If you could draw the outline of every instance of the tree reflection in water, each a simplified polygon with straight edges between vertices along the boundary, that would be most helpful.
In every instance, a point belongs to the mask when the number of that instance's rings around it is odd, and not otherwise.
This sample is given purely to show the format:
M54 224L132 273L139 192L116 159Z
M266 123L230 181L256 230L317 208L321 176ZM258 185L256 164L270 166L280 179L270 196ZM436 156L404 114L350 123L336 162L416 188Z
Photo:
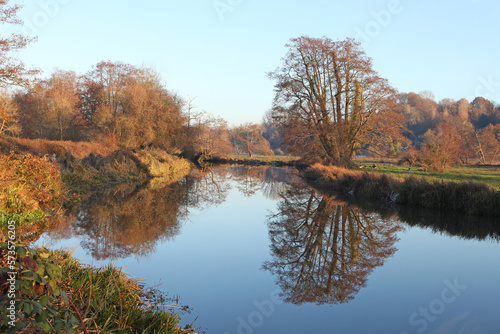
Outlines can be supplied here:
M210 171L203 173L195 173L191 176L172 184L141 187L124 184L108 190L94 193L75 210L67 213L65 222L59 222L59 227L47 233L52 239L67 238L74 236L82 236L81 247L89 251L93 258L98 260L124 258L134 255L138 257L146 256L154 251L156 246L159 242L171 239L179 234L183 223L189 216L190 210L201 209L224 202L230 187L223 172Z
M277 276L277 284L281 287L284 301L296 304L308 303L325 304L336 304L349 302L366 283L368 275L377 267L382 265L386 259L396 252L394 245L397 240L396 232L400 229L399 224L391 219L380 219L372 215L364 213L332 197L321 195L311 189L300 187L290 187L283 195L278 207L278 213L270 216L268 222L273 260L264 263L263 268Z

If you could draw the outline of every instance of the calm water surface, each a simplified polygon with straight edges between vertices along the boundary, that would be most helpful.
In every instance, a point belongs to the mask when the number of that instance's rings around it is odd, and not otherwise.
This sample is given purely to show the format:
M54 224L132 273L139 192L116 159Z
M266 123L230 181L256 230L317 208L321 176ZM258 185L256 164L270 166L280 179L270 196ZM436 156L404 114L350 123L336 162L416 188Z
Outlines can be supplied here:
M198 171L182 181L169 185L156 182L144 189L122 186L93 195L78 208L69 213L60 226L42 236L38 243L53 247L78 247L74 255L85 263L99 266L111 263L124 267L131 277L146 279L149 285L157 285L171 296L179 296L182 304L192 307L192 313L183 315L183 323L193 323L208 334L259 333L500 333L500 221L384 207L377 203L370 205L321 194L304 185L292 170L256 168L228 167L203 173Z

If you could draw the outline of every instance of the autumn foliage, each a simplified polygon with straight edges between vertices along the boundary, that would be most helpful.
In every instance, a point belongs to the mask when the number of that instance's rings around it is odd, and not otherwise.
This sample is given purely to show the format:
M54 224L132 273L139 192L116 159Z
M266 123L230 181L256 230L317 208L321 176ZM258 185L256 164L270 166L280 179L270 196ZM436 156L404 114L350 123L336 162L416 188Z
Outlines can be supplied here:
M13 154L8 156L0 156L0 182L4 184L0 188L0 210L2 221L9 217L25 214L31 214L38 213L39 218L45 213L61 205L65 195L65 187L61 181L60 168L59 166L44 158L40 158L30 155L21 155Z

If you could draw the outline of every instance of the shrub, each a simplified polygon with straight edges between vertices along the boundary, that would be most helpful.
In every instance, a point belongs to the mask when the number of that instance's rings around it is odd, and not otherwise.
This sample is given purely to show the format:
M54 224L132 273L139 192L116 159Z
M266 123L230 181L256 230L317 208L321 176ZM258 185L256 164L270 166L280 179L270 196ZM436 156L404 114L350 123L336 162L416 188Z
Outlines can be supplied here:
M61 179L60 167L44 158L40 158L30 155L12 154L8 156L0 156L0 178L2 185L0 189L0 226L4 226L6 221L15 219L18 222L23 222L41 218L61 205L65 197L65 187Z

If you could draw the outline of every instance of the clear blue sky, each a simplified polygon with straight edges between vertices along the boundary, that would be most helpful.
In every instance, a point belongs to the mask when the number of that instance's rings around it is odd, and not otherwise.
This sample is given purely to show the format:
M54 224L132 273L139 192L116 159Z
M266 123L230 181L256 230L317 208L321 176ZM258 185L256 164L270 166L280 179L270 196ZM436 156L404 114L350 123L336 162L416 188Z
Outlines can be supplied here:
M401 92L420 92L426 90L433 92L438 100L445 98L459 99L463 97L472 100L477 94L500 103L500 16L500 2L496 0L465 0L447 1L415 0L303 1L225 0L123 0L119 1L87 0L26 0L20 16L26 21L24 32L38 35L38 41L20 53L20 57L25 63L41 68L47 76L56 68L84 73L101 60L121 61L139 66L143 65L155 68L162 76L168 89L184 97L196 98L195 105L198 109L222 116L232 124L244 122L259 122L272 103L274 83L267 78L266 73L275 69L286 52L285 45L290 38L306 35L313 37L327 36L337 41L354 36L363 43L366 53L374 59L375 69Z

